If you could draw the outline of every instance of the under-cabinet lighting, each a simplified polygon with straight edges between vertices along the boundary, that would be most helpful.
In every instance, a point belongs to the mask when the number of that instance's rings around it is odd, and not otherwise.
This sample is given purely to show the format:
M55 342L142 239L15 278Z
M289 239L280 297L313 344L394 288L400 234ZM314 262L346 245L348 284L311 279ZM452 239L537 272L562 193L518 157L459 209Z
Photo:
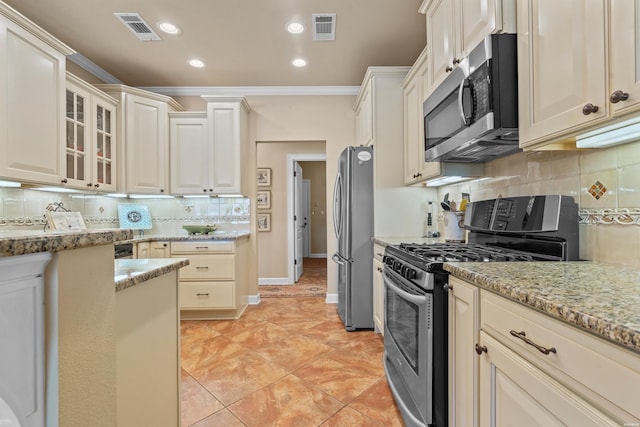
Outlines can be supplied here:
M21 187L21 184L17 182L8 181L2 180L0 180L0 187L4 187L17 188Z
M216 196L220 198L240 198L244 197L243 195L239 194L220 194Z
M425 185L427 187L437 187L449 184L453 184L473 179L473 177L453 176L447 176L427 181Z
M576 136L576 148L599 148L612 146L629 142L636 140L640 140L640 117L631 119L607 126L582 134Z
M166 195L159 195L139 194L130 194L128 197L132 199L167 199L174 198L174 196Z
M49 192L56 193L65 193L86 194L93 194L82 190L72 189L73 188L59 187L36 187L38 186L30 188L33 190Z
M183 198L207 198L211 197L207 194L208 195L184 195Z
M127 194L119 193L111 193L110 194L106 194L104 195L108 197L119 198L126 198L128 197Z

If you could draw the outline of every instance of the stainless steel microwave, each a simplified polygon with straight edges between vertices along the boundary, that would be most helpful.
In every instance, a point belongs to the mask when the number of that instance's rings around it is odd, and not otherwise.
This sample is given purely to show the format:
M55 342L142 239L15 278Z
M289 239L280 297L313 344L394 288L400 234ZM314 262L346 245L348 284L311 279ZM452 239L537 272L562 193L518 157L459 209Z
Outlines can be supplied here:
M460 63L428 97L423 104L424 112L425 160L430 161L469 162L483 162L519 151L517 75L516 34L494 34L487 37L463 59Z

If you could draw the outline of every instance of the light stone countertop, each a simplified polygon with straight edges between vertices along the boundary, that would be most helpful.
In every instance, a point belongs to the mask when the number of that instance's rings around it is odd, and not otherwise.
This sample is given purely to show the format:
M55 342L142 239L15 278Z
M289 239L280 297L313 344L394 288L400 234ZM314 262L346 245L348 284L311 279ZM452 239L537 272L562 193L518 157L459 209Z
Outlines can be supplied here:
M123 259L115 260L114 267L116 292L121 291L159 276L163 275L180 268L189 265L189 260L185 258L158 258L154 259Z
M629 267L585 261L575 262L536 262L444 263L444 269L453 275L497 294L511 299L634 351L640 353L640 268Z
M250 236L250 232L236 232L217 231L207 234L202 234L190 235L186 234L174 235L152 234L139 235L136 231L132 237L117 243L130 243L128 242L136 243L156 241L193 241L216 240L236 240Z
M71 231L30 231L12 230L0 231L0 257L15 256L19 255L43 252L55 252L80 248L112 244L117 241L133 239L133 232L131 229L87 229L89 230Z

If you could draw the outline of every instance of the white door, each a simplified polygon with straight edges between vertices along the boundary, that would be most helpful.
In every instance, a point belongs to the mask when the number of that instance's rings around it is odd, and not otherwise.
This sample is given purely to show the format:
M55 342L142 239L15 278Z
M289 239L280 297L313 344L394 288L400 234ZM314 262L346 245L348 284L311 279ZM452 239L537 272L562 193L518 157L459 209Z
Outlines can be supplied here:
M310 219L311 206L310 195L310 180L305 178L302 182L302 195L303 225L304 228L303 233L303 257L309 257L310 255L311 226Z
M294 242L294 254L295 258L294 267L295 273L294 282L298 282L299 279L303 271L303 244L304 226L305 222L303 214L303 202L302 195L303 191L302 174L302 169L297 161L294 165L294 233L295 237Z

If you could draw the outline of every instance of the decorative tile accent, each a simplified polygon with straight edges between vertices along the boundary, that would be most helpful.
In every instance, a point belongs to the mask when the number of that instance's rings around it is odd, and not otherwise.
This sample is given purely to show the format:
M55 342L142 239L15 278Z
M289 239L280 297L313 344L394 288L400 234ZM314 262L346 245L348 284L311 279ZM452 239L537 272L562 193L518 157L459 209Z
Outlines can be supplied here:
M606 186L599 181L597 181L589 188L588 192L597 200L598 200L605 194L606 194L607 190Z
M640 208L626 209L628 208L622 208L618 209L579 209L580 224L606 224L629 225L640 225Z

